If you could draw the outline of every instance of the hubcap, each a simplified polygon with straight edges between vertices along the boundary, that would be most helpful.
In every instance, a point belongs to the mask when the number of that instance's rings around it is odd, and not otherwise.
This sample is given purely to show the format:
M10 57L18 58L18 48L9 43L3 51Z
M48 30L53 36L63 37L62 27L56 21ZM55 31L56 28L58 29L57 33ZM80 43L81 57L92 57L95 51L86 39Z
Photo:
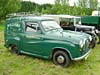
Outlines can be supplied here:
M60 55L60 56L57 57L58 64L59 63L63 63L64 61L64 57Z

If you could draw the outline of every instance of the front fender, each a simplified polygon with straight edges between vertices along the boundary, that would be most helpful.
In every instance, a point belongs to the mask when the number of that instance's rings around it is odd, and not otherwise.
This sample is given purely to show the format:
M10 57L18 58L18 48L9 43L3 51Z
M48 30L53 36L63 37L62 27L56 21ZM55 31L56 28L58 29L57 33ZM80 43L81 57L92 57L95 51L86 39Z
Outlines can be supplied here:
M94 31L94 33L90 31L86 31L86 33L92 36L96 37L96 33Z
M69 55L72 60L76 57L79 56L79 49L78 45L76 45L72 43L63 42L61 43L56 43L57 45L53 47L52 48L51 54L52 53L54 49L61 49L66 51Z

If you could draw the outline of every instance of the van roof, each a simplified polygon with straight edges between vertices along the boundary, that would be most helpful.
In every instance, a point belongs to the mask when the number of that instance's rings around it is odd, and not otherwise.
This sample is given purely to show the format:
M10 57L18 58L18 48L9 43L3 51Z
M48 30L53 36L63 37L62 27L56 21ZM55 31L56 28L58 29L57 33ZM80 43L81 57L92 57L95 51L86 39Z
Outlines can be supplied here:
M46 17L53 17L66 18L81 18L78 16L66 15L61 15L63 14L57 15L52 14L54 15L47 14L49 15L44 14L44 15L41 16Z
M43 17L39 16L37 17L29 16L25 17L27 16L23 17L17 17L5 19L9 21L14 20L20 21L21 19L21 21L32 20L36 21L47 20L55 20L53 18L47 17Z

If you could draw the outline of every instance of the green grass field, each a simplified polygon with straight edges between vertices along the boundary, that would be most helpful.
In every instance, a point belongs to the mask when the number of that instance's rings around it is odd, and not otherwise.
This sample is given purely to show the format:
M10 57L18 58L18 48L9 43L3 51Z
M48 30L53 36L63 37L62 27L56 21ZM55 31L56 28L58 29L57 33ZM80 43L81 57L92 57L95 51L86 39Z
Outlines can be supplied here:
M0 24L0 31L3 31L4 29L4 22L3 20Z
M100 45L97 45L92 51L90 55L87 60L83 61L74 62L70 65L71 66L67 68L63 68L59 66L54 65L52 62L53 61L41 59L33 57L26 55L20 55L12 54L8 48L7 50L4 46L4 41L3 32L4 34L3 28L4 30L3 24L0 28L0 75L100 75Z

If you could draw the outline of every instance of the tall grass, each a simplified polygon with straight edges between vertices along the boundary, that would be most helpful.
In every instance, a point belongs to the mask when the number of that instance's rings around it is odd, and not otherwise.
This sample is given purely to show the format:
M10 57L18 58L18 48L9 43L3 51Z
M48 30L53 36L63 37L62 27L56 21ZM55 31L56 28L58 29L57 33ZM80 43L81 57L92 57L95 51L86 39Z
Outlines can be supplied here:
M3 19L0 23L0 31L3 31L4 29L4 25L5 21Z

